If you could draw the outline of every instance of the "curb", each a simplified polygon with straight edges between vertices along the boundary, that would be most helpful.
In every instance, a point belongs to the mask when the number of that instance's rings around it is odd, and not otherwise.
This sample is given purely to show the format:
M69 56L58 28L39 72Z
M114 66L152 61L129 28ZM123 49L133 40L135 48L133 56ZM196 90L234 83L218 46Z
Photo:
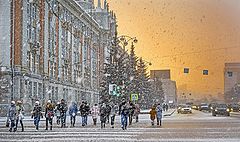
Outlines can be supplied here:
M164 114L164 116L171 116L176 110L175 108L171 113L167 114Z
M231 112L230 115L232 117L240 117L240 112Z

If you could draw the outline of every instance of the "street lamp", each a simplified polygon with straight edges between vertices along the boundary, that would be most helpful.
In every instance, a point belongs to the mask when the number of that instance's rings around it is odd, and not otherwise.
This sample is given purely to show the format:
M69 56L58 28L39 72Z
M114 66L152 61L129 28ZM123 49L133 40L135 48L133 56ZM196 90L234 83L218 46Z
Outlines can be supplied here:
M132 46L133 44L133 43L137 43L138 41L136 37L131 37L126 35L122 35L116 38L116 45L120 43L123 47L123 48L125 52L125 48L129 43L131 40L132 42Z

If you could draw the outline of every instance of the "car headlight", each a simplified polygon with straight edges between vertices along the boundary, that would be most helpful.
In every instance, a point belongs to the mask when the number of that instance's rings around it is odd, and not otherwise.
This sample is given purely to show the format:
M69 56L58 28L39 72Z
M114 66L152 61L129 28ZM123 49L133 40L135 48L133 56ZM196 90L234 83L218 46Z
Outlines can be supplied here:
M230 110L233 111L233 108Z
M217 109L214 110L217 111Z
M210 109L213 109L213 107L210 107Z
M231 110L227 109L227 113L228 112Z

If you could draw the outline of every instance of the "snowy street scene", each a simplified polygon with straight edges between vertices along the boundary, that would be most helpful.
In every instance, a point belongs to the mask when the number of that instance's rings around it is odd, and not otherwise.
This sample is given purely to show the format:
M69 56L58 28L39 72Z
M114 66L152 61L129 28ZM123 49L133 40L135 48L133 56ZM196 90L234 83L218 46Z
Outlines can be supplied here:
M240 0L0 0L0 142L144 142L240 142L240 17Z
M117 115L115 127L112 129L110 124L106 124L106 128L101 129L99 121L95 127L89 115L89 124L85 127L81 127L80 117L77 117L76 123L76 127L72 128L71 129L68 118L67 128L62 128L54 122L53 131L45 130L45 122L43 121L40 122L40 127L39 131L35 131L31 119L24 121L26 127L24 132L18 131L13 133L9 133L7 128L3 127L3 121L1 121L0 136L0 141L52 141L56 142L65 141L98 141L102 142L119 141L143 141L141 142L150 141L154 141L173 142L177 141L186 142L195 142L193 141L201 142L205 141L220 142L238 142L240 138L240 116L226 117L218 116L220 117L212 117L210 113L203 112L197 111L193 111L193 114L178 114L175 112L170 116L163 117L162 127L157 125L152 126L149 120L149 115L145 114L140 114L138 123L136 123L134 119L132 125L128 126L127 130L123 130L121 129L119 117ZM163 114L167 114L172 113L169 111Z

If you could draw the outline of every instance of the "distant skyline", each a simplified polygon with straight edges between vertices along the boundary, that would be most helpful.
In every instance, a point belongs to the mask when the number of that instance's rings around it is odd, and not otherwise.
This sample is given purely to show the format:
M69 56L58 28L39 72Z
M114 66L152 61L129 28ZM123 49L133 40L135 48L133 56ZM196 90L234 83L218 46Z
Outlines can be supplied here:
M192 96L199 96L205 94L212 94L223 93L224 62L240 62L240 20L239 16L240 10L240 0L109 0L110 8L112 10L116 13L118 21L118 27L119 35L125 34L137 37L139 41L136 45L136 51L137 55L142 57L153 64L149 69L171 69L171 76L173 80L176 80L178 88L181 90L188 90L184 92L192 92ZM209 75L205 76L201 75L203 70L209 70ZM183 71L185 67L189 68L189 74L184 74Z

